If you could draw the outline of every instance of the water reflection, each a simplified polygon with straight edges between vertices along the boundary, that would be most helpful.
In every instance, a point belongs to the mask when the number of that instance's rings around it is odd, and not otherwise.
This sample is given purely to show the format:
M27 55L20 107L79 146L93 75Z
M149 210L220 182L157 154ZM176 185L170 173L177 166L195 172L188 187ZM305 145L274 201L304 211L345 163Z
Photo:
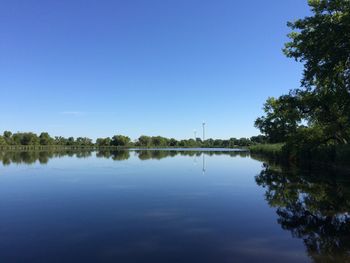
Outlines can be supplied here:
M290 231L293 237L302 239L306 247L309 257L315 262L350 262L350 182L348 174L331 171L311 171L303 172L286 170L282 168L278 168L264 165L264 168L256 178L257 184L267 189L266 190L265 196L268 203L271 207L275 207L278 218L278 222L284 230Z
M206 170L205 161L205 155L203 152L202 157L202 172L204 175Z
M86 166L86 161L71 159L76 165L65 165L65 160L35 169L2 169L4 176L0 176L0 219L1 231L0 254L1 262L38 262L43 257L42 262L52 262L51 258L59 257L56 262L178 262L180 258L192 262L308 262L350 262L350 180L347 175L336 172L302 172L282 167L264 165L261 171L261 161L231 157L250 157L248 152L184 150L115 150L101 149L97 151L86 150L82 151L0 152L0 160L4 165L15 164L49 163L50 159L64 157L85 158L96 163ZM210 176L200 176L201 171L210 172ZM170 161L157 161L176 157ZM213 159L208 157L212 155L219 155ZM75 249L67 252L66 247ZM273 209L267 208L266 201ZM111 161L101 162L103 158Z
M198 157L202 156L202 168L204 174L205 170L205 156L220 155L227 155L233 157L239 156L242 157L248 157L249 153L245 151L208 151L204 152L199 150L149 150L112 150L104 149L95 151L87 149L78 151L76 150L46 151L0 151L0 160L3 165L18 164L33 164L37 162L41 164L47 164L51 158L56 158L65 157L65 156L81 158L86 158L95 155L99 158L105 158L117 161L128 160L133 152L140 160L149 160L154 159L159 160L165 158L179 156L179 155L183 156Z
M59 158L65 156L73 157L74 156L78 158L85 158L91 156L91 151L87 150L78 151L72 150L63 150L61 151L0 151L0 160L3 165L10 165L11 163L18 164L32 164L38 161L41 164L46 164L50 161L48 160L54 158Z

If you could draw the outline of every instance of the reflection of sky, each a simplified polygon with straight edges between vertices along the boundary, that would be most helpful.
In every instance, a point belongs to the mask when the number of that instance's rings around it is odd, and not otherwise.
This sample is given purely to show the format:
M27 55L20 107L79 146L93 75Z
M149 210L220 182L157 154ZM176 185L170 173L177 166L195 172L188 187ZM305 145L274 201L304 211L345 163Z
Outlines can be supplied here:
M51 159L47 165L12 165L1 168L0 185L0 257L9 261L20 258L24 261L41 258L48 262L54 257L59 258L61 262L77 262L76 258L85 262L108 262L112 258L120 262L178 262L185 258L191 262L231 262L233 257L249 262L261 262L261 257L278 262L305 261L304 250L300 241L291 238L289 233L283 231L277 223L274 209L269 208L264 199L264 190L256 185L254 177L261 169L262 164L249 158L233 157L225 155L205 156L206 172L202 174L201 157L180 156L142 161L135 154L130 154L130 159L121 161L93 157L80 159L67 157ZM193 165L196 157L199 164Z

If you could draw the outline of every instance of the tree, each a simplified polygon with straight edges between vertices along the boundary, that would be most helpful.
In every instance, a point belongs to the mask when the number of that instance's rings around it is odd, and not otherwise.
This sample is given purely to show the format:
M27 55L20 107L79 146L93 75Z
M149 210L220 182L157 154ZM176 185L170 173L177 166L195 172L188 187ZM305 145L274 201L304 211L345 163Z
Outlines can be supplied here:
M80 146L92 146L92 144L93 146L92 139L85 137L78 137L76 140L76 144Z
M111 145L116 146L127 146L130 142L130 138L126 136L120 135L116 135L112 137Z
M14 139L17 143L17 144L22 145L38 145L39 143L39 139L37 135L31 132L27 132L29 133L17 133L13 135Z
M238 140L235 138L230 138L229 140L229 144L231 148L233 148L238 145Z
M291 90L288 95L284 95L276 99L270 97L264 105L265 115L255 120L255 125L267 138L271 142L286 142L283 150L291 157L304 155L308 156L319 147L337 144L348 144L350 140L350 19L350 0L308 0L313 15L287 24L293 30L289 35L290 41L285 44L284 52L287 57L293 58L297 61L304 63L304 70L300 88ZM328 154L329 159L335 154L334 150Z
M350 35L350 0L309 0L308 2L314 15L287 24L293 31L289 34L290 42L286 43L284 51L287 56L293 58L297 61L304 62L304 73L301 83L303 88L295 91L303 100L304 107L303 111L306 115L311 125L316 124L324 133L326 139L335 141L337 143L348 143L350 140Z
M151 137L143 135L139 137L137 143L137 145L144 147L146 147L150 146L151 142Z
M238 142L237 142L239 146L248 146L252 144L250 140L247 138L242 138L238 139Z
M4 131L3 136L5 141L7 145L9 145L13 144L12 135L13 134L9 131Z
M68 141L69 140L61 136L55 136L54 140L54 144L57 145L67 145Z
M169 146L174 147L176 147L178 143L176 139L172 138L169 140Z
M97 146L102 146L102 147L106 146L110 146L111 144L111 138L107 137L108 138L100 138L96 139L96 142Z
M197 136L196 141L197 146L200 146L198 147L202 146L202 142L203 143L201 138L198 138Z
M203 142L204 147L213 147L214 142L215 141L211 138L208 139Z
M222 147L223 141L224 140L219 139L215 139L213 145L215 147Z
M39 137L40 146L41 145L50 145L54 143L54 141L47 132L42 132Z
M256 136L252 136L250 139L251 142L254 143L260 144L265 143L266 143L267 139L266 136L262 135L258 135Z
M289 136L295 132L299 125L302 119L300 112L297 106L298 103L296 98L290 95L283 95L277 99L270 97L265 103L263 109L266 115L260 117L255 121L255 125L263 134L267 136L269 142L274 143L281 142L285 142Z
M158 147L163 146L167 146L168 142L168 139L164 137L158 136L153 136L155 137L151 137L151 145L154 146Z
M4 137L0 135L0 146L5 145L6 145L6 141Z
M69 146L73 146L75 144L75 140L74 137L69 137L66 142L66 145Z

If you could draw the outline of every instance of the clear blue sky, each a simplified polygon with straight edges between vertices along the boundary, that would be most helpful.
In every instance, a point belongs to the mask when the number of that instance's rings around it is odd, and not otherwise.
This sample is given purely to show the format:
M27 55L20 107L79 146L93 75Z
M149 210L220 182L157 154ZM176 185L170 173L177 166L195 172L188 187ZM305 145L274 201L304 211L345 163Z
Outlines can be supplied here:
M125 133L134 139L143 134L180 138L192 137L194 128L201 132L201 123L204 119L207 124L207 136L215 138L248 137L260 133L253 126L254 119L262 113L262 105L268 96L277 96L299 86L302 66L283 55L281 50L289 32L285 22L309 15L309 9L305 0L254 0L250 1L236 0L152 0L96 1L89 0L33 1L1 0L0 11L0 132L5 130L38 132L47 131L52 135L102 137Z

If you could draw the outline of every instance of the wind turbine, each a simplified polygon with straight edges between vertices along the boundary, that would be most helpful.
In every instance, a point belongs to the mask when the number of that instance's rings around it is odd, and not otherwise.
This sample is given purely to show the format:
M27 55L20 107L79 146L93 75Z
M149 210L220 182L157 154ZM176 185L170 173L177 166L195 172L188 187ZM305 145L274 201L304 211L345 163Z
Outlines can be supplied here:
M203 132L203 142L205 139L205 123L203 120L202 124Z

